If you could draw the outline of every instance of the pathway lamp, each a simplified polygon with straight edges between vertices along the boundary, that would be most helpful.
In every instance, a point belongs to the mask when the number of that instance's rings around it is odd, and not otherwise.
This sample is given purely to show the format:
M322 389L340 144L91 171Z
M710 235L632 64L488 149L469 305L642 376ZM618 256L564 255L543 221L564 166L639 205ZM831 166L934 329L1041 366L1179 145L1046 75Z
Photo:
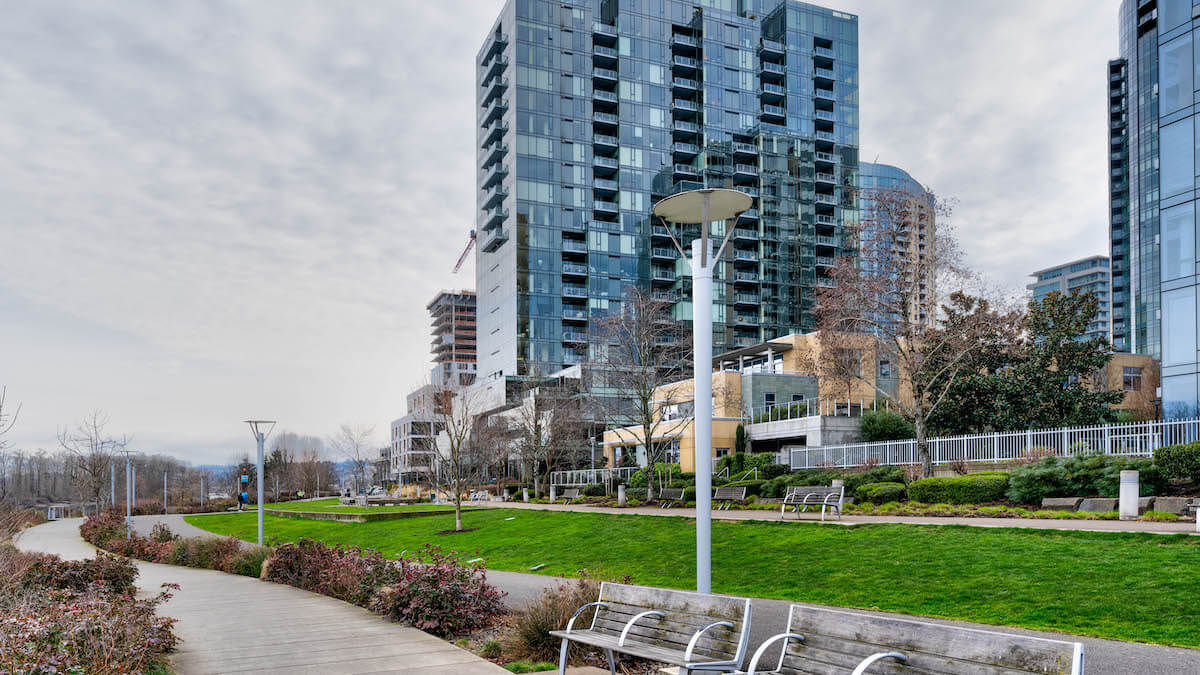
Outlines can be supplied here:
M678 193L659 201L653 208L653 214L660 218L684 260L689 259L668 223L700 225L700 236L691 242L692 255L689 262L692 278L694 361L694 399L696 502L697 516L696 533L697 591L711 594L712 406L712 310L714 269L735 229L738 216L750 208L753 202L748 194L732 189L705 188ZM714 256L709 224L721 220L725 225L725 235Z
M258 537L257 541L259 546L263 546L263 515L264 511L263 490L263 472L265 440L275 425L275 421L265 420L246 420L256 440L257 446L256 485L258 505L257 512L257 531Z

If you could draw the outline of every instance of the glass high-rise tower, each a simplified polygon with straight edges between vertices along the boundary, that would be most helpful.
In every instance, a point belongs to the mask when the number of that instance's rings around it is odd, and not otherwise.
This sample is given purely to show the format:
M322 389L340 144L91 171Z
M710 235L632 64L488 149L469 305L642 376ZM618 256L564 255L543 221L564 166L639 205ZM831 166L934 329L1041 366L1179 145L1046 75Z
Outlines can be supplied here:
M674 303L677 319L691 319L686 269L664 229L649 216L653 202L676 191L704 186L738 188L754 198L754 206L737 224L714 287L714 347L718 351L816 327L812 313L816 287L831 283L825 274L834 257L847 253L846 227L858 218L853 189L858 173L858 22L855 16L791 0L650 0L634 3L603 0L509 0L477 54L479 244L476 260L480 378L545 372L587 360L589 330L596 320L618 310L626 288L637 284Z
M1192 19L1200 9L1190 0L1124 0L1119 11L1121 58L1108 62L1111 228L1113 339L1115 349L1147 354L1161 359L1163 413L1169 417L1195 416L1198 406L1197 273L1196 191L1200 162L1200 116L1196 105L1200 76L1200 23Z

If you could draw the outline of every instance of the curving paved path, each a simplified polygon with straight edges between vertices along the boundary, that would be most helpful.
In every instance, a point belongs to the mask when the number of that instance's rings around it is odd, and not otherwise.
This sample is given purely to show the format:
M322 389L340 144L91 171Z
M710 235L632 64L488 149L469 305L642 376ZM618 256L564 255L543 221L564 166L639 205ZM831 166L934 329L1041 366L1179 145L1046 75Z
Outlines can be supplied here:
M453 645L414 628L388 622L362 608L295 588L215 571L139 562L139 585L146 593L154 593L162 583L179 583L182 587L164 607L164 614L177 618L176 631L182 642L171 660L174 671L180 675L239 673L302 673L347 674L354 673L507 674L506 670ZM79 519L66 519L33 527L21 533L15 542L20 549L53 553L69 559L91 558L96 550L78 536ZM147 532L153 523L144 524ZM144 522L138 518L139 531Z

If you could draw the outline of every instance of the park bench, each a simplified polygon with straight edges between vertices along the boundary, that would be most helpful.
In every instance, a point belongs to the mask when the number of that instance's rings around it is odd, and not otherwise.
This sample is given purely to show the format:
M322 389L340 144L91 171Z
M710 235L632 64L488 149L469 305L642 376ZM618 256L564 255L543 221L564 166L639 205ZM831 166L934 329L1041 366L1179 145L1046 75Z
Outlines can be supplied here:
M821 507L821 520L824 521L826 509L835 510L840 520L843 505L844 491L844 486L792 486L788 488L781 507L781 519L790 506L795 513L806 512L809 507Z
M581 491L577 488L570 488L563 491L561 495L557 495L557 498L564 500L569 504L581 497Z
M851 672L855 675L866 673L918 675L926 674L961 673L975 675L1013 675L1024 673L1083 675L1083 645L1079 643L997 632L803 605L791 605L786 631L769 638L754 652L745 675ZM783 647L773 670L761 669L765 653L783 642Z
M720 487L715 490L713 498L714 503L717 503L717 510L728 510L735 501L743 501L746 497L747 487Z
M658 498L660 503L660 508L670 508L674 506L678 506L682 501L684 496L685 490L682 488L665 488L660 491Z
M751 599L610 583L601 583L598 601L583 606L574 613L564 630L550 632L552 636L561 638L559 674L565 674L569 643L575 642L604 650L608 658L610 673L617 673L614 652L678 666L680 675L696 672L728 672L737 668L747 650L751 612ZM590 624L585 628L576 627L576 622L586 609L595 608Z

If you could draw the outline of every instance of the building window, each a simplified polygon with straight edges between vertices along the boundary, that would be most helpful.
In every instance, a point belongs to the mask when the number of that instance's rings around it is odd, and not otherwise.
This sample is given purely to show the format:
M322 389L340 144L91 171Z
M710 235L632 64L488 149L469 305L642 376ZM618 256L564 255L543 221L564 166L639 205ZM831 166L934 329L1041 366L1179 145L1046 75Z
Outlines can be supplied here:
M767 410L773 410L776 402L775 393L769 392L764 394L764 405Z
M1194 186L1194 161L1195 155L1193 131L1194 124L1190 119L1163 126L1160 131L1160 193L1164 197L1192 190Z
M1123 391L1128 392L1138 392L1142 391L1142 368L1136 367L1123 367Z
M730 448L719 448L721 447L715 449L715 457L719 458L727 456L730 452Z
M1195 249L1194 204L1190 202L1161 211L1161 278L1165 281L1195 274Z
M676 464L680 463L680 444L679 440L673 440L668 445L666 450L665 457L667 463Z

